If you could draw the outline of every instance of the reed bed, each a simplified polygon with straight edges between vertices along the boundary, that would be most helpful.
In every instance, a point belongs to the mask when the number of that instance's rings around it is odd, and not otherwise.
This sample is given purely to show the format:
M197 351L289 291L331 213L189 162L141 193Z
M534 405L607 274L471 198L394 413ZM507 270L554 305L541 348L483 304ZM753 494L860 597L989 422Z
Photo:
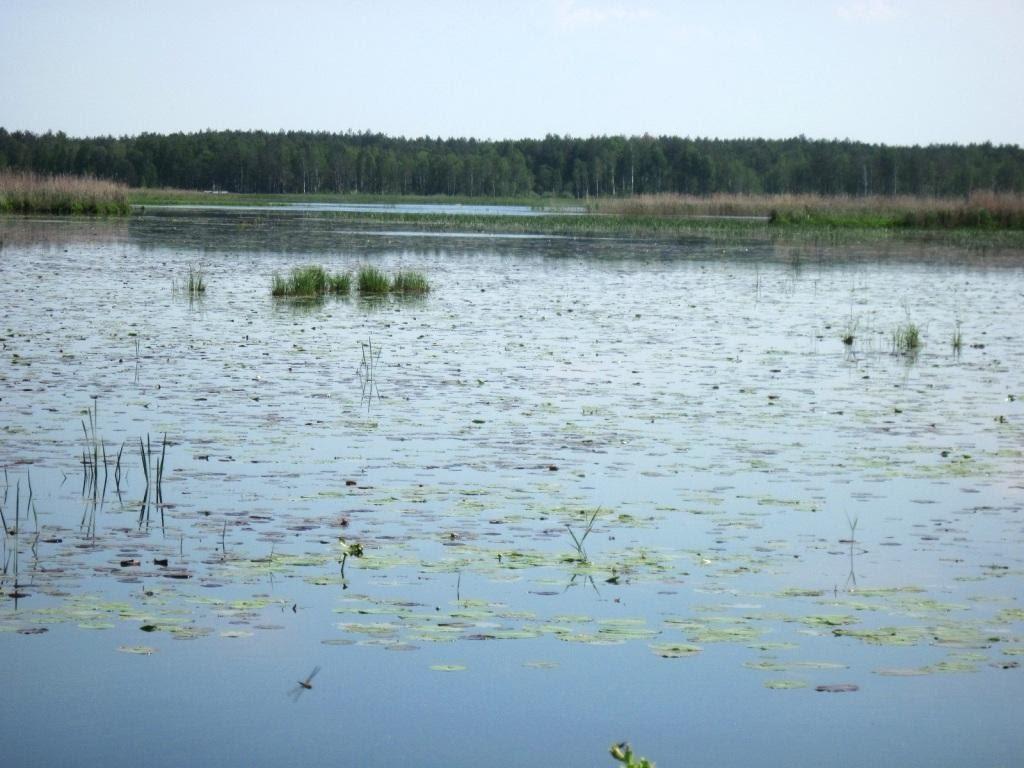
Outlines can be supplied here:
M720 194L705 196L667 194L593 200L588 206L588 212L623 216L688 217L750 217L767 218L773 225L800 224L867 227L1023 229L1024 225L1024 196L1017 194L1001 194L976 191L966 198L952 198L905 196L875 196L767 195L738 195Z
M45 176L29 172L0 171L0 212L25 214L36 213L98 215L126 215L130 210L127 195L128 187L115 182L88 177L80 177L68 175Z
M919 349L921 345L921 338L920 329L915 323L908 321L899 326L893 331L892 338L892 348L893 354L900 355L914 355Z
M358 290L361 295L380 295L387 294L391 289L391 282L385 273L373 266L364 266L360 268L358 275Z
M351 288L351 276L345 273L333 274L328 273L321 265L310 265L294 268L290 276L285 278L277 274L273 275L271 290L272 295L276 297L307 298L317 298L326 294L349 295Z
M190 296L194 296L202 294L206 292L206 286L204 270L200 267L190 265L188 269L188 273L186 286L187 292Z
M397 293L411 295L421 295L427 293L430 289L429 284L426 278L422 273L413 271L399 271L393 277L390 288L392 292Z
M352 290L353 278L347 273L331 274L318 264L294 268L288 278L275 274L272 279L271 292L274 297L308 298L318 298L328 294L347 296ZM382 296L392 293L408 295L422 295L430 290L428 281L422 273L413 271L399 271L392 278L376 267L367 265L360 268L355 281L358 292L364 296Z

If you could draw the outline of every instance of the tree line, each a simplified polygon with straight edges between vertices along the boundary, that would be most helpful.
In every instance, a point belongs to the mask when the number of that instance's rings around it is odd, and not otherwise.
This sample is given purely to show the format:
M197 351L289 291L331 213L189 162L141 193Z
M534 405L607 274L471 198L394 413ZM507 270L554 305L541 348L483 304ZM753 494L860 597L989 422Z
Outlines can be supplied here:
M345 193L519 197L530 195L584 197L668 193L705 195L715 193L810 193L826 195L901 195L962 196L978 190L1024 193L1024 151L1017 145L972 144L968 145L891 146L842 140L813 140L802 136L782 140L681 138L673 136L605 136L585 138L551 135L538 139L489 141L461 138L398 138L370 132L220 131L78 138L59 132L37 133L0 129L0 167L41 173L87 175L123 182L134 187L165 187L250 193Z

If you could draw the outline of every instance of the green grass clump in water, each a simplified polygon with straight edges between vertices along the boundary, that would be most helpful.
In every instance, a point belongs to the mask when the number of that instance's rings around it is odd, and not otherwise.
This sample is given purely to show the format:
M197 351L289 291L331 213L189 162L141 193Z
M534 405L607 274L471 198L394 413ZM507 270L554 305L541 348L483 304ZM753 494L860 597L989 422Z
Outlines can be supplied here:
M293 294L300 296L317 296L327 292L328 276L325 270L317 265L295 268L292 273Z
M335 294L342 295L348 295L351 290L351 277L348 273L331 275L328 278L328 291Z
M360 294L367 295L380 295L388 293L391 289L391 284L386 275L375 267L371 266L364 266L359 270L358 277L358 290Z
M345 295L351 290L351 277L346 274L330 275L319 264L293 268L290 277L284 278L276 274L273 277L271 292L273 296L280 297L313 298L329 293Z
M202 268L196 267L190 265L187 283L187 291L190 296L193 296L205 293L206 289L204 274Z
M394 277L391 284L391 291L404 294L424 294L430 291L428 282L425 276L421 272L407 271L399 271Z
M278 297L289 295L289 288L290 284L288 280L282 277L278 274L274 274L272 281L271 292L273 296Z
M898 327L893 333L892 345L894 354L914 354L921 346L920 331L917 325L909 321Z

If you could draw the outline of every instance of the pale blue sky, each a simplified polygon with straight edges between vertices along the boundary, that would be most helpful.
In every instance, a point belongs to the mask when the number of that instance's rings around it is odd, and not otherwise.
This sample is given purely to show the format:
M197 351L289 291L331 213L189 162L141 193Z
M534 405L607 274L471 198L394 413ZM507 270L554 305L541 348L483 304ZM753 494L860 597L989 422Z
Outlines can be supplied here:
M371 2L362 0L165 0L158 2L119 0L0 0L0 127L37 131L62 130L72 135L127 134L230 128L247 129L368 130L407 136L539 137L551 132L577 136L650 133L729 138L806 136L898 144L958 142L1024 143L1024 3L1020 0L839 0L756 2L577 0Z

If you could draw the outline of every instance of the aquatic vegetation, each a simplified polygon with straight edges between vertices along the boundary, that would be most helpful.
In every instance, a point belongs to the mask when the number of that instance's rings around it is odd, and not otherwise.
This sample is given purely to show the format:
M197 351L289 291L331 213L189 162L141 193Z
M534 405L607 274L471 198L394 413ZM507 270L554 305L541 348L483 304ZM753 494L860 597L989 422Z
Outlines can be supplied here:
M347 274L329 274L322 266L316 265L294 267L289 277L285 278L277 274L273 275L272 279L271 294L276 297L305 298L316 298L326 294L347 295L351 289L351 277Z
M954 353L959 354L962 348L963 340L961 325L961 321L957 318L954 331L951 340L951 345Z
M851 314L845 322L841 336L842 343L849 348L853 345L857 335L860 318L854 316L851 309Z
M702 648L695 645L672 643L663 643L661 644L653 644L649 646L655 654L664 658L682 658L696 655L702 652Z
M390 290L395 293L404 294L424 294L430 291L428 282L426 278L422 273L413 271L399 271L394 276L391 283Z
M81 461L83 469L83 475L82 496L90 496L95 500L100 494L99 476L101 465L103 472L103 482L102 489L105 494L108 477L108 465L104 442L98 434L98 398L94 397L92 407L85 410L88 421L82 418L81 422L84 438ZM122 447L117 456L115 471L115 485L118 490L120 486L120 473Z
M140 523L143 515L148 515L150 507L149 503L151 499L161 510L162 515L163 494L162 494L167 442L167 437L165 432L163 439L159 457L154 467L154 453L148 433L144 443L140 436L139 443L142 467L145 481L145 490L142 502L142 513L140 513ZM150 498L151 488L154 492L154 497Z
M42 312L29 295L48 288L29 258L40 251L4 246L11 282L0 289L9 309L3 329L3 462L10 474L0 522L22 534L0 541L0 641L46 658L59 634L86 633L83 661L133 667L150 662L120 650L141 642L158 649L160 666L176 676L200 656L228 652L269 667L272 699L305 679L304 703L335 707L356 680L374 708L382 702L373 682L400 651L409 686L493 686L499 656L535 695L571 680L573 695L669 675L702 680L709 695L805 707L816 685L875 682L863 702L890 718L909 695L949 695L971 670L1000 706L1019 690L1021 658L1020 563L1016 560L1019 403L1009 399L1022 348L1003 332L1001 307L1019 291L1016 270L967 270L963 291L973 337L990 342L991 351L907 369L865 349L889 340L860 308L856 355L837 377L835 353L852 281L856 307L885 304L902 285L918 293L916 320L952 330L942 299L950 288L919 281L921 249L910 249L908 270L888 260L829 262L836 254L823 245L817 269L795 276L784 248L772 263L764 246L743 258L762 259L762 302L750 308L750 272L706 244L664 245L668 259L638 260L626 243L487 244L511 269L496 274L456 240L360 236L351 250L383 265L416 259L451 276L444 301L380 301L376 312L334 311L310 301L299 314L265 304L267 251L231 258L201 229L218 298L201 319L179 301L165 301L158 332L128 299L88 283L92 266L120 250L83 248L83 292L57 292L64 312ZM140 221L141 249L125 249L124 267L153 277L139 289L160 297L166 277L155 265L181 254L151 249L152 232ZM111 305L112 326L83 338L99 294ZM130 343L144 334L145 378L133 383ZM312 251L305 221L278 234L304 253ZM623 734L648 717L669 717L653 704L626 714ZM681 307L657 298L685 282L692 297ZM360 401L385 376L387 399L374 395L375 420ZM165 527L137 520L145 493L153 516L166 513ZM9 594L17 556L18 585L32 597L16 607ZM433 663L468 666L464 676L432 676ZM90 403L79 426L66 402ZM302 677L318 660L333 679ZM323 253L349 252L349 241L331 239ZM99 425L93 391L105 401L102 434ZM282 668L271 646L299 660ZM256 222L234 237L263 237ZM597 256L537 259L538 252ZM332 659L309 658L309 644Z
M589 563L589 558L584 547L585 541L592 531L596 519L600 511L600 507L592 513L583 530L578 537L570 525L566 524L566 527L571 537L575 553L574 560L582 564Z
M351 276L347 273L336 273L328 277L328 292L333 294L345 296L351 292Z
M366 343L360 343L361 351L361 360L356 372L361 386L361 399L369 406L375 398L380 401L381 397L378 386L377 369L382 352L379 344L375 346L370 335Z
M936 229L969 228L987 229L1024 227L1024 202L1018 194L996 194L978 191L965 198L930 197L926 196L783 194L738 194L688 195L671 193L595 199L588 203L588 211L623 216L698 217L767 217L772 225L783 226L801 225L838 227L889 228L925 228Z
M206 289L205 276L202 268L194 265L189 265L186 286L186 291L189 296L196 296L205 293Z
M914 355L919 349L921 345L920 331L919 327L908 319L906 322L898 326L892 333L892 353L896 355Z
M610 754L615 760L627 768L655 768L655 764L646 758L639 758L634 755L629 744L625 742L614 744L610 749Z
M915 645L928 639L928 634L925 628L917 626L889 626L872 629L856 629L838 628L833 630L833 635L840 637L853 637L873 645L882 645L905 646Z
M357 279L357 290L362 295L380 295L387 294L391 289L391 283L385 273L370 264L359 268Z
M128 187L116 182L89 177L67 175L45 176L34 173L0 170L0 213L36 213L102 215L123 215L129 213L130 207L127 198Z
M117 648L118 651L122 653L137 655L151 655L156 652L155 648L148 646L143 646L139 645L129 646L122 645Z
M800 680L781 679L765 680L763 684L766 688L774 690L790 690L806 688L808 684L804 681Z

